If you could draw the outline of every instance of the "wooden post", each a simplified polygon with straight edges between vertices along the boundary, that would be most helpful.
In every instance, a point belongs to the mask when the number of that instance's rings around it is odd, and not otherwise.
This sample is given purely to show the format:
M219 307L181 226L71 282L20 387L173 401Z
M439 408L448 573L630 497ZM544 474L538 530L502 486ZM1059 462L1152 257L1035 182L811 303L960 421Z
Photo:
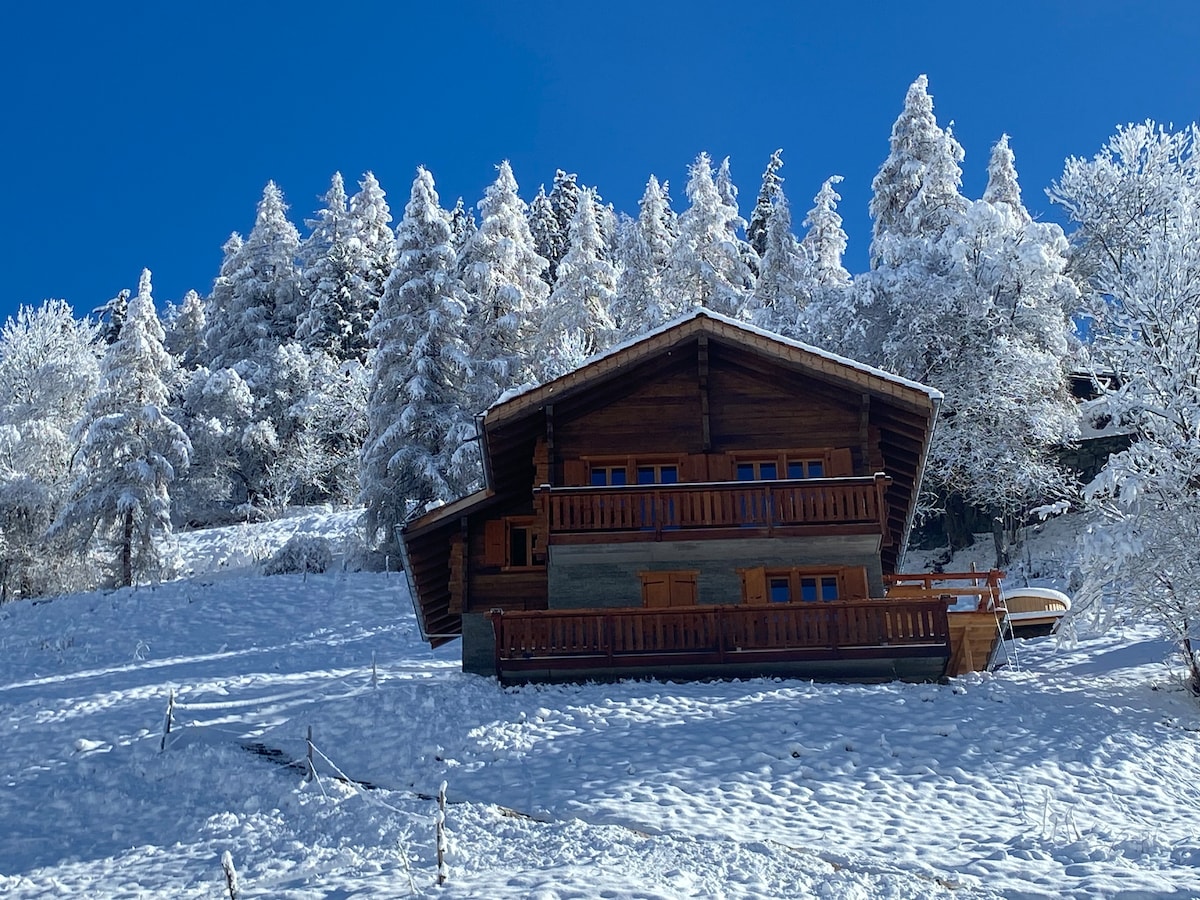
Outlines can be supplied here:
M307 746L307 770L306 781L311 781L315 778L314 753L314 748L312 738L312 727L310 724L307 728L306 744Z
M160 743L160 752L164 751L167 738L171 731L175 701L175 694L172 688L169 693L168 704L165 718L163 734Z
M440 786L438 797L438 810L436 821L437 885L440 886L446 883L448 876L448 872L445 861L445 856L447 848L445 833L446 803L447 782L443 781Z

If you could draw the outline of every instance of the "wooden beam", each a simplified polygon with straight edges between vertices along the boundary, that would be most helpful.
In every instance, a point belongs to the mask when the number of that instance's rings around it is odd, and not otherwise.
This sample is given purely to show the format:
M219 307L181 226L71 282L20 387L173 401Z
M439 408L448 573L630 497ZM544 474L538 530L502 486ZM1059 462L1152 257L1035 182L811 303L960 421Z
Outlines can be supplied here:
M870 474L871 467L870 418L871 397L869 393L863 392L861 397L859 431L860 449L863 468L863 474Z
M708 376L709 370L709 352L707 335L701 334L698 338L698 375L700 395L702 442L703 449L706 453L711 451L711 441Z
M555 449L554 440L554 405L549 403L544 406L545 418L545 427L547 448L548 466L547 478L552 484L554 476Z

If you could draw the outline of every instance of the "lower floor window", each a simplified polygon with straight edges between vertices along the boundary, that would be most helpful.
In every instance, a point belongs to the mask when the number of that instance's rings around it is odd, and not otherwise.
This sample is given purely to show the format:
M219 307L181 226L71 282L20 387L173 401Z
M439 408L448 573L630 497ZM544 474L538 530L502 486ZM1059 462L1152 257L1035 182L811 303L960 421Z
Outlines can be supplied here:
M840 567L823 570L817 567L767 568L757 567L738 570L742 580L742 601L748 603L829 602L846 599L864 599L869 596L866 572L863 567Z

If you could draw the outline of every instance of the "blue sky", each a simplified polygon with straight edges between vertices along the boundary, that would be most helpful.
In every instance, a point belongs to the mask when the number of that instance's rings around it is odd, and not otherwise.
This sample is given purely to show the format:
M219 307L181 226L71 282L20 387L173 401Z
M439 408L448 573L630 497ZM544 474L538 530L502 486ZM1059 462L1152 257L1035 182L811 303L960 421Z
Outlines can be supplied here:
M273 178L286 193L294 223L311 216L335 169L352 185L367 168L376 172L399 219L417 164L431 168L446 206L460 195L474 205L503 157L510 159L526 200L560 167L577 173L620 210L632 211L651 172L670 181L676 210L683 209L687 166L701 150L730 159L747 216L770 151L783 146L785 186L798 223L824 177L841 173L851 272L866 268L870 182L886 154L890 128L913 78L926 72L940 123L952 121L966 151L964 191L976 198L984 189L988 149L1003 131L1010 133L1027 205L1044 218L1057 218L1042 194L1069 155L1092 156L1119 123L1149 119L1184 124L1200 118L1200 6L1179 0L1151 2L829 3L474 2L415 4L400 2L127 2L8 4L0 32L5 121L0 157L9 178L0 315L58 296L84 314L152 268L160 308L192 287L207 294L229 232L248 231L264 184Z

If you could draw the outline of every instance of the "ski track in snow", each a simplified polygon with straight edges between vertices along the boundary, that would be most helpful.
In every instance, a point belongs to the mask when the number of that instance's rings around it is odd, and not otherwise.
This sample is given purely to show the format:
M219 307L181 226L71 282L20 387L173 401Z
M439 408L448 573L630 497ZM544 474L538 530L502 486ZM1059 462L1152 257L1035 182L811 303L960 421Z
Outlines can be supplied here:
M317 576L258 577L251 564L295 533L345 535L355 515L310 513L273 523L185 535L180 542L195 574L169 585L0 606L0 893L7 897L224 897L220 855L231 852L245 897L655 898L1200 897L1200 709L1172 680L1166 645L1137 630L1084 639L1074 648L1046 639L1021 643L1011 668L939 684L827 685L785 680L675 684L650 682L510 688L459 671L457 643L433 652L419 639L403 576L335 572ZM450 882L434 888L433 797L443 779L449 784ZM305 782L306 729L312 726L319 778ZM177 698L172 729L160 753L168 695Z

